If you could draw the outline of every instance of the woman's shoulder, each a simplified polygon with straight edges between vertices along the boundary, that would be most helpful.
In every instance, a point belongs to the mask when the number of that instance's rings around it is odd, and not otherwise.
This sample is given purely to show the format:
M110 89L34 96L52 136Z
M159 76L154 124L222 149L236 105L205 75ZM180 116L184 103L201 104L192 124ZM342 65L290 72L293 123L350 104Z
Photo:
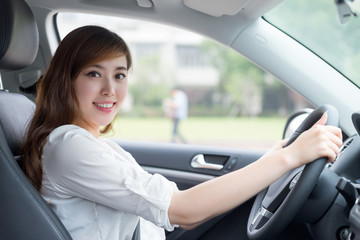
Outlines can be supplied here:
M100 147L101 142L87 131L80 127L75 125L69 124L70 125L65 125L58 127L51 132L48 137L44 146L44 151L48 152L49 151L54 152L52 151L60 152L64 153L65 152L79 153L90 149L94 150Z
M104 149L102 143L88 132L84 129L75 125L63 125L53 130L49 135L44 146L43 153L43 162L46 163L50 158L52 163L52 164L63 165L72 165L78 163L80 159L87 158L91 156L95 157L98 155L104 154Z
M71 124L66 124L68 125L63 125L54 129L49 135L48 138L48 142L61 141L63 141L67 139L71 139L75 137L75 136L79 137L83 137L92 139L92 138L96 139L96 138L92 136L89 132L82 128L78 126Z

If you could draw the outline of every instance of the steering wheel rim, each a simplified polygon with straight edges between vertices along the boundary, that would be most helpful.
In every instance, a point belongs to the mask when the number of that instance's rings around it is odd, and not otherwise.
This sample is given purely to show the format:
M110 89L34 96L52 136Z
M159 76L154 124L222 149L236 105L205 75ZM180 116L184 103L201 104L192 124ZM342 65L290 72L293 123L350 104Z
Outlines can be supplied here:
M263 207L263 201L269 189L273 184L258 194L254 202L248 219L247 232L248 237L253 240L258 240L273 239L286 227L295 216L307 199L315 186L316 182L328 160L325 158L320 158L306 165L300 173L301 174L296 173L290 176L295 181L285 198L273 214ZM339 122L339 115L337 109L330 105L325 105L317 108L307 117L290 138L285 147L291 144L303 132L309 129L318 121L326 111L328 114L328 119L326 125L338 126ZM299 169L295 170L299 172ZM292 179L291 184L293 183Z

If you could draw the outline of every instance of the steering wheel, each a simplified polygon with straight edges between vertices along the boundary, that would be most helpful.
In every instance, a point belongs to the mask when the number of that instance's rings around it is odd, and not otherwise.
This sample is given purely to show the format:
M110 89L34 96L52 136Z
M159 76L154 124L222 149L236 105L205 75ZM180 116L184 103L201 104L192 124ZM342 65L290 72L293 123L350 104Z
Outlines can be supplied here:
M247 229L248 237L253 240L258 240L273 239L290 223L307 199L315 186L315 184L328 160L324 157L307 164L304 166L291 171L279 179L257 195L252 207L248 220ZM317 108L306 118L289 139L285 147L294 142L299 135L313 126L321 117L325 112L329 113L326 125L338 126L339 120L339 115L337 110L331 105L325 105Z

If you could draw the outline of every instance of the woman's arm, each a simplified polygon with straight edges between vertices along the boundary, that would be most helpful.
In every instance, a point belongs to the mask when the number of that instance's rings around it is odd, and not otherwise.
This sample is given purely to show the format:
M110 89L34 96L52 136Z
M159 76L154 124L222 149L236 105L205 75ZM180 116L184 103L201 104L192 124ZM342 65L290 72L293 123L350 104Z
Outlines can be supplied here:
M327 157L329 161L333 161L338 153L342 142L341 130L335 127L322 125L326 120L326 113L311 129L301 134L295 142L286 148L280 147L286 144L284 140L279 142L274 148L257 161L241 169L195 186L195 187L183 191L175 190L170 205L168 213L171 224L177 224L186 228L200 223L223 213L239 205L252 197L275 181L290 170L305 164L321 157Z

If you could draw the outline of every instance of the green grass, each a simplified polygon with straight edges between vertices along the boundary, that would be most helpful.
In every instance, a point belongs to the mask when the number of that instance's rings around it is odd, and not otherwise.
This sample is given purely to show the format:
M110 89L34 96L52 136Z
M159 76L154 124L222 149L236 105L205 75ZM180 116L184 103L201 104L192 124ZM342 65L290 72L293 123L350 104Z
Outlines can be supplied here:
M268 148L276 141L281 139L284 126L287 118L270 118L266 117L252 118L233 118L201 117L192 117L180 123L180 131L183 135L190 143L211 145L234 146L246 146L250 148ZM115 122L113 133L108 136L114 138L136 140L169 142L171 138L172 126L171 120L164 118L140 118L118 117Z

